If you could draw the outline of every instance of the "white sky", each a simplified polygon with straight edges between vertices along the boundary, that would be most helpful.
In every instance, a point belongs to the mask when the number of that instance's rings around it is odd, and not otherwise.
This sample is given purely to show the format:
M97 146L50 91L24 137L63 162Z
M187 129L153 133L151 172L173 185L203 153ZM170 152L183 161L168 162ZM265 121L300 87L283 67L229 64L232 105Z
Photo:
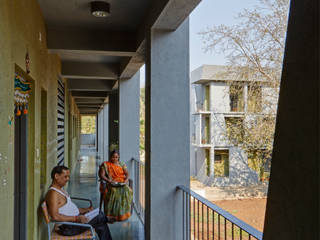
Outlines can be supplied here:
M245 8L252 8L259 3L259 0L202 0L195 10L194 10L190 16L190 72L204 64L224 65L226 62L225 56L216 54L214 52L210 52L204 53L202 40L198 33L208 27L222 24L231 25L235 23L234 17ZM145 71L144 67L142 67L140 73L140 87L144 87Z

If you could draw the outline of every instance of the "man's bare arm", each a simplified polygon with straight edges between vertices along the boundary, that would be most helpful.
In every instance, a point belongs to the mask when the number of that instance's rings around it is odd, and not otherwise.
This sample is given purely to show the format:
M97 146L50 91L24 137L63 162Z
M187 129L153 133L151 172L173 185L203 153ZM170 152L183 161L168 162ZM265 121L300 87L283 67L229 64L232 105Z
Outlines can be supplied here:
M93 209L92 205L91 207L85 208L79 208L79 210L80 214L84 214L88 212L93 210Z

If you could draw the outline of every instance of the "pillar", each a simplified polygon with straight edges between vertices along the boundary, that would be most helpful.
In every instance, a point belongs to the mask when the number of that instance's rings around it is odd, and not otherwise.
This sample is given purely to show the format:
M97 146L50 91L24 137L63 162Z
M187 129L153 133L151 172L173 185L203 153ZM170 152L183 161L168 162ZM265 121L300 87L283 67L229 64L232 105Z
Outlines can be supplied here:
M139 138L140 116L139 112L140 106L140 75L139 71L130 79L120 80L119 85L119 139L120 155L120 159L130 168L130 159L133 158L139 159Z
M109 124L109 133L108 131L109 139L109 148L111 144L119 144L119 100L119 96L118 92L115 92L109 95L109 120L108 126Z
M189 187L190 175L190 108L189 104L190 100L189 61L189 22L187 19L176 31L151 30L147 36L146 90L146 222L145 228L146 234L146 240L160 240L164 239L171 240L182 239L182 194L176 190L176 185L184 185Z
M291 0L289 19L282 75L273 153L265 223L264 228L264 240L283 239L319 239L319 131L319 36L318 1L308 0L303 1Z

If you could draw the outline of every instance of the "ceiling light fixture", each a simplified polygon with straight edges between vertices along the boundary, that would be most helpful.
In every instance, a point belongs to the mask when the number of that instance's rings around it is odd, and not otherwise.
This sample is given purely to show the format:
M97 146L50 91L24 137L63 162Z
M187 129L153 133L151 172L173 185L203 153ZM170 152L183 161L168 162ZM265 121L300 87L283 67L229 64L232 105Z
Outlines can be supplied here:
M92 2L91 3L91 12L93 16L98 17L108 17L106 16L110 15L110 4L106 2L100 1L94 1Z

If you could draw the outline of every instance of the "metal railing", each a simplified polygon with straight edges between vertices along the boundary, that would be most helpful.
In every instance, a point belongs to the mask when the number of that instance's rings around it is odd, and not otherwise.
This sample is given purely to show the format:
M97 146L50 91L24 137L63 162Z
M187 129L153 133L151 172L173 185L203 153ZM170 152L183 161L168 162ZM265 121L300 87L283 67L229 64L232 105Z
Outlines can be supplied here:
M131 159L132 163L132 169L133 173L132 177L133 181L133 201L134 207L139 217L143 224L144 224L145 220L145 166L144 162L134 158Z
M188 188L184 186L177 186L177 190L182 191L183 211L183 240L197 240L201 239L212 240L227 240L231 239L250 240L262 240L263 234L251 226L242 221L199 195Z

